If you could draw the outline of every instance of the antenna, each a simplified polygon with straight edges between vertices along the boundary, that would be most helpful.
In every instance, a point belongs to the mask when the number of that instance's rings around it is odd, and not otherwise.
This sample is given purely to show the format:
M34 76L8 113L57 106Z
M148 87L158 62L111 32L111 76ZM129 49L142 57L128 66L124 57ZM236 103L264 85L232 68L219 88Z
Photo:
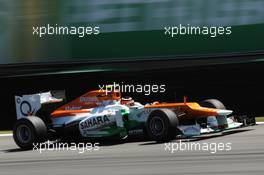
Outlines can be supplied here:
M187 100L187 96L184 96L184 104L186 104Z

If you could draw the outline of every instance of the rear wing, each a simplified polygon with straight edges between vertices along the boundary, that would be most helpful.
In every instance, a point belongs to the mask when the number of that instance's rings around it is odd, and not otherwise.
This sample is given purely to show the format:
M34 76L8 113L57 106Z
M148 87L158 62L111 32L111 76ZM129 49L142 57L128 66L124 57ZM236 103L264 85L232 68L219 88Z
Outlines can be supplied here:
M32 94L19 96L15 96L15 100L16 108L17 119L23 118L28 116L31 115L35 115L39 109L41 109L42 106L46 104L49 104L61 102L65 100L65 91L63 90L58 90L54 91L48 91L48 92Z

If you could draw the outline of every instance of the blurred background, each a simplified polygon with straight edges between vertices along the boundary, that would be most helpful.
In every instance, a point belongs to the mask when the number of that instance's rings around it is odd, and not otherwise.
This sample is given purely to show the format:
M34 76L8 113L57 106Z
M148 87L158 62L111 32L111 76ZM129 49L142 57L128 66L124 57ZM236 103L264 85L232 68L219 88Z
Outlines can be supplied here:
M22 1L18 0L0 0L0 64L63 61L74 61L94 59L109 59L113 58L128 59L128 57L138 57L140 58L158 56L170 56L187 55L208 54L246 52L264 50L263 38L264 22L264 0L146 0L116 0L112 1L106 0L59 0L55 1L51 0L26 0ZM179 24L195 26L232 26L232 35L228 36L220 36L216 38L211 38L208 36L180 36L176 38L170 38L164 35L164 26L178 26ZM95 36L87 36L81 39L77 36L57 35L47 35L41 38L32 34L33 31L32 26L46 26L46 24L64 26L100 26L101 35Z
M114 82L126 84L166 84L166 95L154 94L147 96L140 94L128 94L144 104L154 101L182 101L184 95L189 97L189 101L200 101L210 97L219 99L230 109L234 110L238 114L245 114L253 116L264 116L262 104L264 98L262 78L264 65L264 0L258 0L111 0L13 0L0 0L0 80L1 112L2 119L0 123L0 129L11 129L16 119L14 96L54 90L66 90L67 99L71 100L89 90L97 88L99 84L110 84ZM164 26L180 26L178 24L194 26L232 26L232 34L219 36L214 38L204 35L183 35L172 38L164 35ZM47 24L62 26L100 26L100 34L81 38L73 35L46 35L41 38L33 34L33 27L42 26L47 26Z

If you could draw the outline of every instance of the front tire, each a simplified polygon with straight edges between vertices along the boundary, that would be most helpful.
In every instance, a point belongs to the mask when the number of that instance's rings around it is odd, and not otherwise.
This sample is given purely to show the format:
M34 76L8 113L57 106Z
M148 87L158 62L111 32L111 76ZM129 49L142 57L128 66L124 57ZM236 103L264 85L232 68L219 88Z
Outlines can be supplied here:
M177 127L179 122L178 121L177 115L171 110L167 109L160 109L152 112L150 114L147 121L146 125L146 129L147 133L150 138L151 139L160 142L172 140L176 136L178 132L178 128Z
M203 101L200 103L201 106L206 107L220 109L226 109L225 105L220 101L217 99L207 99Z
M199 104L203 107L213 108L217 109L221 109L225 110L226 108L224 104L220 101L217 99L208 99L203 101ZM227 117L228 116L214 116L217 121L217 129L224 130L226 128L228 128ZM208 118L204 119L207 120L207 119ZM213 127L215 127L214 125Z
M13 131L13 137L16 144L21 148L27 150L27 149L31 149L33 148L33 144L39 143L45 141L47 134L47 128L44 122L38 117L32 116L27 116L29 117L20 119L15 123Z

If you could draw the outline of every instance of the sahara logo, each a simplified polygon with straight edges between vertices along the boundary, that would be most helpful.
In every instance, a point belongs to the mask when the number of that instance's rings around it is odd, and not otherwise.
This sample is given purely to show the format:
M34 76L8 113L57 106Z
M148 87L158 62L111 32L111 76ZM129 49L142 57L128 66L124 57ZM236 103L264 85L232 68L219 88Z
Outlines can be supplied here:
M80 123L82 131L84 129L86 129L92 127L96 125L102 125L106 124L110 122L110 120L107 115L103 115L105 116L100 116L88 119L83 122Z

